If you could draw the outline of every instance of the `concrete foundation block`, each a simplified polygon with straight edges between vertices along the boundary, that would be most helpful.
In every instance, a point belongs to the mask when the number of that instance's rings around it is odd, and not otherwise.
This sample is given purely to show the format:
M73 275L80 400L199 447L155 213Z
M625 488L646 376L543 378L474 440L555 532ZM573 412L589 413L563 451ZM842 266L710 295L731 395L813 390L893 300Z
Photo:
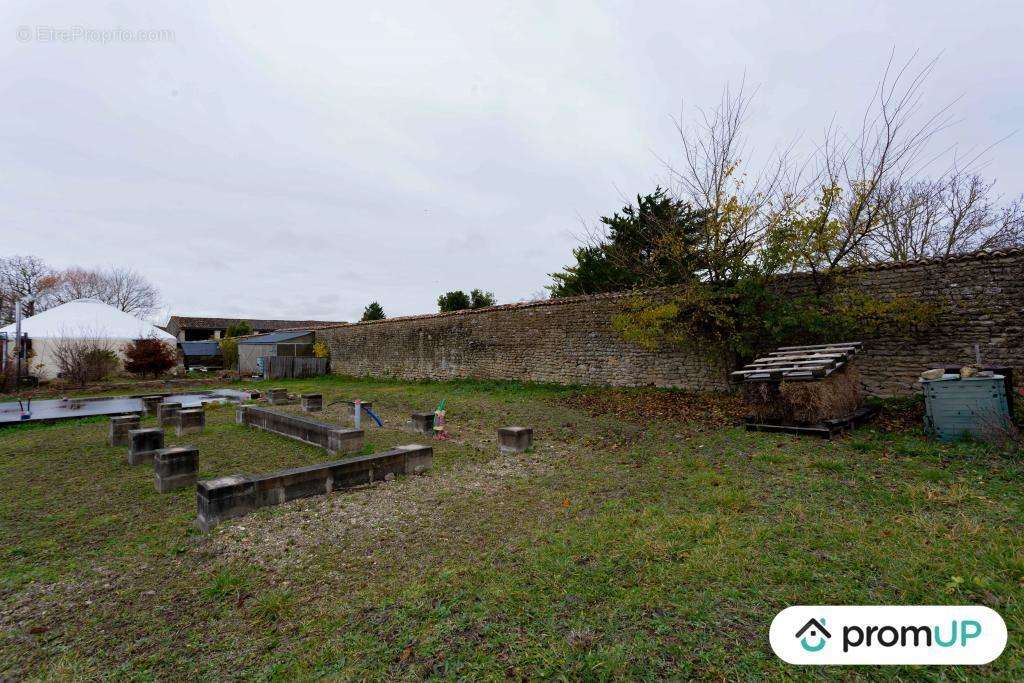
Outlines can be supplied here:
M164 402L159 404L157 414L158 422L161 427L170 426L174 426L178 419L178 415L182 408L181 402Z
M159 428L146 428L142 429L128 430L129 440L127 461L129 465L137 465L152 462L157 451L164 448L164 431Z
M202 407L192 409L184 409L179 412L178 417L179 418L175 426L176 435L179 436L186 434L202 432L205 426L205 411Z
M140 417L137 415L127 415L125 416L115 416L110 418L108 436L108 444L111 446L121 446L125 447L130 445L129 432L140 428Z
M323 398L322 394L302 394L300 397L301 403L301 407L304 412L320 412L323 408Z
M413 431L425 434L433 434L434 421L435 415L433 412L417 412L412 414L411 420Z
M156 452L153 460L156 490L160 493L165 493L178 489L196 485L198 472L198 451L196 447L183 445L164 448Z
M270 404L275 405L288 404L288 396L287 389L283 388L272 388L267 390L267 399Z
M156 416L158 411L158 406L163 402L164 396L145 396L141 398L143 405L143 411L146 416Z
M510 426L498 429L498 433L499 449L501 453L510 453L523 452L533 447L533 430L529 427Z
M221 521L241 516L259 508L283 503L291 500L343 490L375 481L389 480L398 475L425 472L432 465L432 447L414 444L376 454L256 475L233 475L199 482L197 486L197 524L203 531L208 531Z

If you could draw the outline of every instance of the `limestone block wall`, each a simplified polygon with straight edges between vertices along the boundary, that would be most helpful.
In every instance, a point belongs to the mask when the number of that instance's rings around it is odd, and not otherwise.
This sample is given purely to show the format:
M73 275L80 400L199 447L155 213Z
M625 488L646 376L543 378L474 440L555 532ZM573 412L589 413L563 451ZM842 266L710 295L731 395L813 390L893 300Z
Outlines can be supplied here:
M916 381L921 371L936 363L951 365L974 364L974 345L978 343L984 364L1003 365L1014 368L1017 385L1021 386L1024 374L1024 250L1004 252L898 266L881 267L852 273L850 277L855 286L870 294L881 297L903 294L939 305L942 311L937 325L920 334L866 340L866 353L858 361L866 389L874 395L899 395L919 391Z
M361 376L383 376L410 379L489 378L572 384L677 387L704 391L729 389L727 359L696 345L691 349L651 352L621 340L611 326L612 316L618 311L624 295L609 294L506 305L478 310L390 319L321 329L315 335L330 347L332 373ZM943 311L938 326L922 334L865 340L867 351L858 361L867 390L876 396L912 393L919 372L933 363L961 364L974 361L973 345L979 343L985 363L1008 364L1024 377L1024 249L908 264L879 266L850 273L849 280L865 292L882 297L903 294L938 303ZM809 285L805 278L789 278L785 286L798 289Z
M618 310L623 295L599 295L497 306L485 309L375 321L317 330L317 339L326 342L331 351L331 372L348 375L387 376L410 379L489 378L572 384L632 386L647 385L713 390L727 390L727 366L721 359L696 351L651 352L621 340L611 326L611 319Z

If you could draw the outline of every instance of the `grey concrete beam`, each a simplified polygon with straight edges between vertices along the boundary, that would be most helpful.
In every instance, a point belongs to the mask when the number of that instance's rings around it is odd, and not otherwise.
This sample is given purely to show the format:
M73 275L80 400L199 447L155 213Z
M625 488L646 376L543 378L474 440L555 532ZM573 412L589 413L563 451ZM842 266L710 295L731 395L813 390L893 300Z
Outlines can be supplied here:
M236 413L236 422L325 448L331 453L348 452L356 451L362 448L364 434L362 430L348 429L327 423L321 422L305 417L254 406L238 406Z
M262 507L276 505L292 500L343 490L381 480L391 475L422 474L432 467L432 447L412 444L381 453L303 467L291 468L263 474L251 475L238 474L199 482L197 486L197 524L203 531L208 531L221 521L241 516Z

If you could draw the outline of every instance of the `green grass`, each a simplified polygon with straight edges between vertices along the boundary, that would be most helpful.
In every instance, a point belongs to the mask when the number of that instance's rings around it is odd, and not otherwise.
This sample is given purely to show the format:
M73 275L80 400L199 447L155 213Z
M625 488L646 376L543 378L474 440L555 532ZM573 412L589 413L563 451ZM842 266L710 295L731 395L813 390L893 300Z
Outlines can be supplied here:
M333 378L279 383L293 391L323 391L327 402L344 398L369 399L390 428L367 432L372 451L418 440L392 427L446 398L453 441L435 443L435 469L430 475L266 509L201 534L193 529L194 491L156 494L150 468L126 466L123 450L105 447L105 422L91 421L0 430L0 677L105 678L450 678L681 679L754 680L787 678L1019 679L1023 678L1024 504L1021 461L975 444L935 445L917 432L886 434L866 428L834 443L662 420L626 421L573 408L574 388L496 382L406 383ZM896 668L802 669L779 662L767 646L768 625L787 604L987 604L1004 616L1010 632L1008 648L997 662L981 668ZM206 432L186 438L200 448L201 477L260 471L326 460L322 450L234 425L232 408L211 409ZM523 456L497 456L494 429L513 422L536 427L536 449ZM342 405L331 405L322 418L343 424Z

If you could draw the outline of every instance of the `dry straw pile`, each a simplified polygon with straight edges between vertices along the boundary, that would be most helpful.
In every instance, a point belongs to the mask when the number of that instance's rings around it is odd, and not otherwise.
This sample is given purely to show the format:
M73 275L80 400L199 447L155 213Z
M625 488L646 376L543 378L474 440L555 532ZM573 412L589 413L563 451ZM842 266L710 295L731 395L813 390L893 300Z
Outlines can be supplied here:
M863 398L860 375L856 368L849 363L824 379L811 381L751 382L744 383L744 397L752 417L759 421L780 421L784 423L815 424L824 420L845 418L862 406Z

